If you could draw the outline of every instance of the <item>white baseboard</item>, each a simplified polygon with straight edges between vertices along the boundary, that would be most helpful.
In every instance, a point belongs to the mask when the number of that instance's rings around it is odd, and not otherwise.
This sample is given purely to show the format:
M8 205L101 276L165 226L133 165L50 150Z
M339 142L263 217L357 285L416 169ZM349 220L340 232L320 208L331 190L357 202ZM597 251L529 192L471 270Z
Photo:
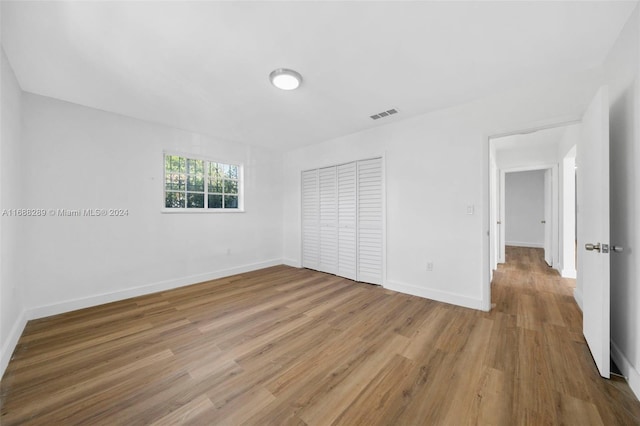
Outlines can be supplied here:
M543 243L539 243L519 242L505 242L505 246L525 247L532 248L544 248L544 244Z
M611 340L611 355L616 364L620 369L622 373L626 378L629 385L632 390L637 398L640 399L640 373L629 361L615 343Z
M574 290L574 298L577 304L581 311L583 311L583 301L582 292L576 287Z
M284 258L282 262L285 265L297 268L301 268L302 266L300 260L288 258Z
M0 354L0 379L4 374L5 370L8 365L12 355L23 332L28 320L26 309L23 309L13 326L5 342L3 342Z
M561 276L564 278L569 278L576 279L577 277L577 271L574 269L562 269L561 272Z
M149 294L216 279L282 264L282 259L275 259L267 261L201 274L149 284L108 293L104 293L87 297L69 300L48 305L41 306L28 309L27 314L28 319L35 319L77 310L112 302Z
M483 304L481 299L476 299L449 292L421 287L408 284L399 283L391 281L387 281L384 287L391 290L416 296L464 307L479 310L483 310Z

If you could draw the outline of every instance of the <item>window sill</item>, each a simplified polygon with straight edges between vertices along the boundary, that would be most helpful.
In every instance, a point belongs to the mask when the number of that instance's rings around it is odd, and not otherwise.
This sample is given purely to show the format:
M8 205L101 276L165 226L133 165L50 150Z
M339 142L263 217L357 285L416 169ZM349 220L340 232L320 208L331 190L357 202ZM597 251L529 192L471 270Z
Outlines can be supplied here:
M243 213L246 211L243 209L168 209L161 209L161 214L214 214L237 213Z

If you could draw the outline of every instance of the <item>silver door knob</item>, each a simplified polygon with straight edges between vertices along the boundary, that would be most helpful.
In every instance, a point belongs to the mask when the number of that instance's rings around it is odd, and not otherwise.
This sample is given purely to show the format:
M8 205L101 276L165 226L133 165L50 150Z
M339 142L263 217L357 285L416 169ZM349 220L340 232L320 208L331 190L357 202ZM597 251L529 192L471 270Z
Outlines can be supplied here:
M594 244L588 243L586 244L585 245L585 249L588 251L594 251L600 252L601 248L600 243Z
M619 246L611 246L611 248L612 252L616 252L619 253L623 252L623 247Z

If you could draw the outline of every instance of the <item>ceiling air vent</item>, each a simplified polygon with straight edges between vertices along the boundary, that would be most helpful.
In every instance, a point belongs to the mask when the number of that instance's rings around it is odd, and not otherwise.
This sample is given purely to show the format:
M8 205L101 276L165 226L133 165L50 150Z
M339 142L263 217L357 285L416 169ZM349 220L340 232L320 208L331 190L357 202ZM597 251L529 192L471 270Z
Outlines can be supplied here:
M384 111L370 116L371 119L376 120L398 113L397 109L389 109L391 110Z

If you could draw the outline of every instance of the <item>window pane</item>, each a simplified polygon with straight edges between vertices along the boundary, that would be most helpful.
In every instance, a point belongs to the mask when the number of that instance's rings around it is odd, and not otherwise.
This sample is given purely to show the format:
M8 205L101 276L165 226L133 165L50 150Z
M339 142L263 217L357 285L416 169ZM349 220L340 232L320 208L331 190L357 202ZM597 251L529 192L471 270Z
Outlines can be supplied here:
M165 192L165 208L185 208L185 197L184 193L178 192Z
M224 183L224 190L225 194L237 194L238 192L238 183L237 181L229 180L225 180Z
M173 172L179 172L183 173L185 172L185 168L186 160L184 157L174 156L169 156L170 160L170 169L167 169Z
M165 177L165 190L185 190L185 175L175 174L167 174Z
M187 179L187 191L197 191L204 192L204 177L200 176L188 176Z
M222 174L222 170L221 166L217 163L210 163L209 166L209 176L212 178L221 178Z
M204 194L192 193L187 193L187 208L204 208Z
M238 208L238 198L237 196L233 196L225 195L224 198L224 208Z
M209 181L208 192L213 193L222 193L223 191L223 181L220 179L209 179Z
M175 156L173 156L167 155L169 156L165 156L165 168L168 172L169 171L179 172L179 157Z
M209 195L208 198L208 207L211 208L222 208L222 195Z
M204 160L188 159L187 162L187 173L192 174L204 174Z
M234 165L227 165L225 169L225 176L232 179L238 179L238 166Z

